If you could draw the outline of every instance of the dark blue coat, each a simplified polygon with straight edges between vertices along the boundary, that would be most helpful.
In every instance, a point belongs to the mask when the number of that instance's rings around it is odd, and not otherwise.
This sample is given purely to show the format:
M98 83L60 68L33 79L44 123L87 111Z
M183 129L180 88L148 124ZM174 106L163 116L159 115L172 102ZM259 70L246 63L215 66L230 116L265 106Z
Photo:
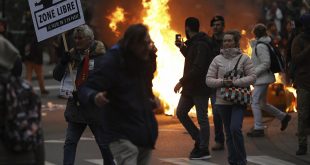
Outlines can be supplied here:
M79 97L81 101L85 104L89 103L94 104L94 98L97 93L103 91L107 91L107 98L111 101L103 107L104 115L102 122L111 135L109 141L114 141L120 139L125 139L129 140L134 144L140 147L153 148L155 144L158 134L158 125L153 110L153 104L149 99L153 97L148 92L151 87L148 82L148 77L146 71L146 62L137 61L129 56L131 58L126 61L125 54L119 46L115 46L108 51L106 55L98 58L100 68L94 72L84 85L80 88ZM135 63L133 68L128 68L129 64Z

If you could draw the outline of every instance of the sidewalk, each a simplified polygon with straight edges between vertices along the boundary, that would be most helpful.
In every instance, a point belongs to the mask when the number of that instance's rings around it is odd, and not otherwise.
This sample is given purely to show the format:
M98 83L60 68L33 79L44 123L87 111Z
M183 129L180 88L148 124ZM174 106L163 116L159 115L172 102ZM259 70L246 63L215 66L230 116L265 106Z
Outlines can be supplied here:
M284 152L290 155L295 157L297 159L301 160L310 164L310 155L309 150L310 138L308 135L308 154L301 156L296 156L295 153L297 151L298 147L298 140L296 135L297 131L297 126L298 122L297 113L291 113L289 114L293 117L289 124L288 128L284 131L280 131L280 126L281 124L279 120L273 120L268 126L267 131L266 129L267 136L273 143L275 146Z

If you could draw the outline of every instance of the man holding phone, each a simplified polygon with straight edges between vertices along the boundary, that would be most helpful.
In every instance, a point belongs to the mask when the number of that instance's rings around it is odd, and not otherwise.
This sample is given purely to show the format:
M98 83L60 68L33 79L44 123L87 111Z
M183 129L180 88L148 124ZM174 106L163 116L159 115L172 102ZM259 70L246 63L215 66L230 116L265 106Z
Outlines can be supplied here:
M210 64L214 57L213 52L210 47L211 45L211 40L209 36L203 32L199 32L199 19L192 17L188 17L185 22L185 28L187 41L183 42L180 35L176 35L175 45L180 48L181 52L185 58L185 62L183 76L176 85L174 89L175 93L179 93L182 87L181 95L177 109L177 116L180 121L195 142L194 148L191 152L189 158L192 159L207 159L211 157L209 151L209 141L210 131L208 117L208 101L211 93L211 89L205 85L205 77ZM197 117L200 129L198 129L188 115L188 113L193 106L197 107L196 108Z

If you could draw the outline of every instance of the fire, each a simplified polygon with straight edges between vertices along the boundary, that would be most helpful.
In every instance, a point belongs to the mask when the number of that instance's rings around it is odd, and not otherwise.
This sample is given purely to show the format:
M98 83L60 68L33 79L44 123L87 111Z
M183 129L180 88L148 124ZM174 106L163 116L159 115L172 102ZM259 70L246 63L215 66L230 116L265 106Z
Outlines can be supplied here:
M292 99L292 100L288 105L286 111L287 112L288 112L292 111L297 112L297 96L296 89L292 87L286 87L287 93L291 95Z
M169 9L168 4L169 0L143 0L142 3L145 10L145 15L143 19L143 23L147 25L149 29L151 37L155 44L158 49L157 56L157 71L155 77L153 81L153 88L154 92L158 97L161 101L165 101L164 106L166 114L173 115L178 103L179 95L174 93L173 90L175 85L179 80L182 76L183 65L184 63L184 59L177 47L174 44L176 31L172 30L170 23L171 19L168 11Z
M247 34L246 30L241 30L241 35L246 35Z
M244 41L245 39L245 41L244 45L241 44L242 49L243 53L247 54L247 55L251 56L252 52L252 48L250 42L254 39L249 39L247 36L246 38L247 32L246 30L241 30L241 34L243 38Z
M118 30L117 24L124 22L125 22L125 13L123 8L117 6L114 12L110 15L106 17L106 18L110 20L109 26L116 36L118 37L120 36L120 32Z

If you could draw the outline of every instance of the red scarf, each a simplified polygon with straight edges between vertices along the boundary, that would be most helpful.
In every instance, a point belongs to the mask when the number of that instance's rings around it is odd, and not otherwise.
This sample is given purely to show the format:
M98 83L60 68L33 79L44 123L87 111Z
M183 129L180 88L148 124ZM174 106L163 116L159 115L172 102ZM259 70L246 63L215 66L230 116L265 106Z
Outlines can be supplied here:
M88 50L83 60L84 60L83 63L82 70L78 77L76 78L75 83L77 89L87 80L89 69L89 50Z

